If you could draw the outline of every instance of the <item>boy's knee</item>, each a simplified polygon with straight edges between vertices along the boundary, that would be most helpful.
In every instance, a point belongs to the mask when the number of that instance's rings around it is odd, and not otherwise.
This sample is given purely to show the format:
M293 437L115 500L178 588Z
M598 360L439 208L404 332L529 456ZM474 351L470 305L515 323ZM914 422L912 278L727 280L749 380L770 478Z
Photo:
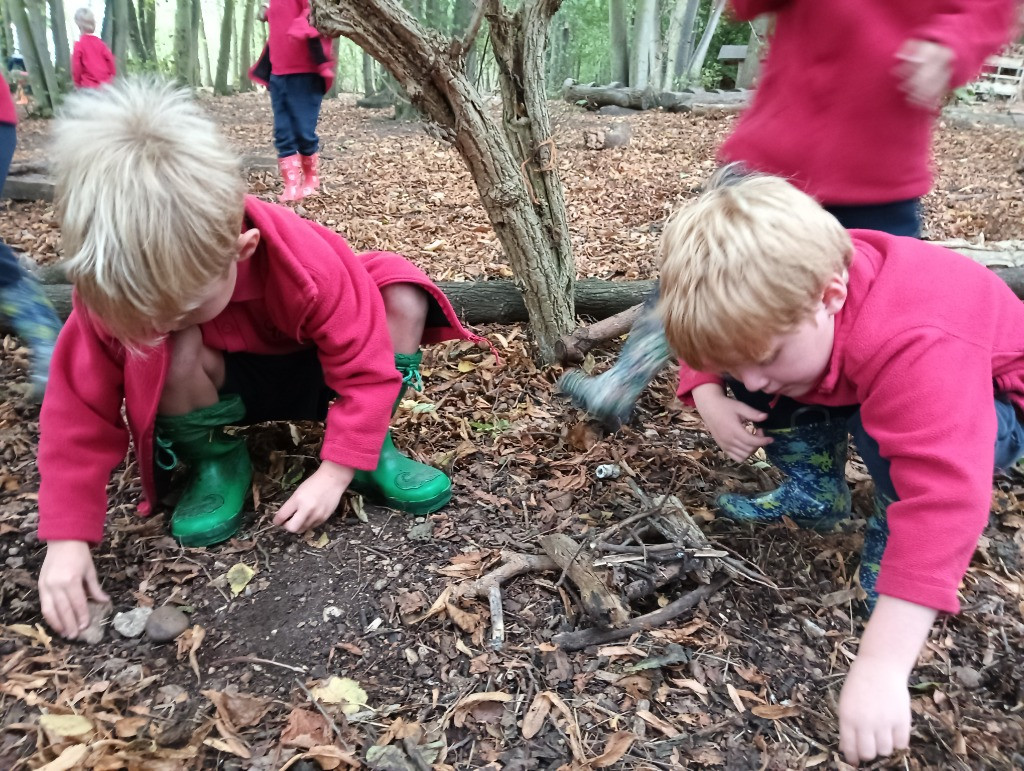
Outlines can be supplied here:
M418 322L425 319L429 308L429 299L427 293L416 285L404 283L385 286L381 291L387 315L393 318L399 318Z

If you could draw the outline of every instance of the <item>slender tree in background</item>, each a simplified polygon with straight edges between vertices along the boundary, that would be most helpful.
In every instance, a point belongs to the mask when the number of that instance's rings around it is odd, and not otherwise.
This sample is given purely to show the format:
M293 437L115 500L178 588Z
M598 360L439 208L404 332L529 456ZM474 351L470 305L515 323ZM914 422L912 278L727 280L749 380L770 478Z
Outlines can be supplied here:
M699 83L712 39L717 28L726 5L727 0L714 0L714 5L699 42L687 66L686 79L687 83Z
M128 0L127 4L128 16L128 40L130 49L134 57L139 60L147 63L156 57L150 57L143 34L141 21L134 2Z
M118 71L123 72L125 67L129 37L129 15L128 10L129 0L113 0L113 15L112 22L113 28L111 50L116 60Z
M234 0L224 0L224 6L222 20L216 73L214 81L214 91L218 94L229 94L229 74L231 59L231 44L234 27Z
M205 16L203 12L201 0L193 0L194 17L197 21L195 30L197 54L201 54L200 65L197 65L198 78L195 85L208 86L213 86L214 74L211 62L209 39L206 31Z
M546 99L544 74L549 22L562 0L524 0L510 13L501 0L481 0L466 37L447 41L431 33L395 0L312 0L314 24L328 34L343 34L372 55L395 77L416 105L434 124L435 133L451 141L464 159L476 183L484 207L522 288L539 359L548 362L555 360L555 341L575 326L573 299L575 272ZM465 71L463 53L472 43L485 12L503 97L502 125L495 124L482 98Z
M629 21L627 13L628 4L626 0L608 0L609 12L611 81L621 83L625 85L629 84L630 65L629 48Z
M688 63L692 52L695 23L701 0L676 0L670 16L666 42L666 63L662 90L669 91L674 90Z
M147 58L151 61L156 61L157 57L156 52L155 38L156 22L156 9L155 0L138 0L139 28Z
M364 50L361 55L362 65L362 81L364 98L369 98L375 96L376 92L376 87L374 67L374 59Z
M192 22L193 0L176 0L175 13L174 52L174 67L175 79L182 85L193 85L194 81L195 58L192 45Z
M238 70L239 76L238 85L239 91L248 91L253 89L254 85L247 75L253 61L253 30L255 22L255 12L256 0L245 0L245 5L241 31L240 42L238 49Z
M452 15L452 35L464 37L473 22L477 0L455 0ZM465 60L464 69L475 85L479 74L478 70L479 44L474 39L468 50L463 53Z
M17 31L21 52L24 58L32 90L36 110L45 115L53 114L60 91L47 43L46 0L6 0L8 12Z
M636 9L633 43L631 55L628 85L635 88L646 88L656 71L655 61L658 44L658 0L639 0Z
M58 75L58 79L66 83L70 78L70 49L64 4L63 0L49 0L50 22L53 45L54 62Z

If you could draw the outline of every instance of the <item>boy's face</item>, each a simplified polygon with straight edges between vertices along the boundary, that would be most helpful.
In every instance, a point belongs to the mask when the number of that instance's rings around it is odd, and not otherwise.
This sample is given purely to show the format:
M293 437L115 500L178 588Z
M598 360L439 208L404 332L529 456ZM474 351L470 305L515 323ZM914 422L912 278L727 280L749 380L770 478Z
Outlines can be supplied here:
M745 365L731 367L725 375L740 381L749 390L795 397L803 396L817 385L827 370L831 359L835 330L835 315L842 308L846 298L846 277L837 276L831 280L813 314L792 330L773 339L767 356L761 361Z

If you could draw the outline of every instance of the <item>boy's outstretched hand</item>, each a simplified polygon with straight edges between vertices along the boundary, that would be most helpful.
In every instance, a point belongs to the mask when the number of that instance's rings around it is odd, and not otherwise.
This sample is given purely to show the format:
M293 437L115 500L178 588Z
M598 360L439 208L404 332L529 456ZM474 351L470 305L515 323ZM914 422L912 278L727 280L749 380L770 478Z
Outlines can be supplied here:
M72 639L86 629L90 621L87 599L103 602L110 601L100 586L91 555L90 545L83 541L67 540L63 541L55 540L47 542L47 552L40 572L39 589L41 608L45 621L60 635Z
M910 740L911 714L908 679L937 614L934 609L881 594L865 629L857 657L851 667L840 696L839 709L840 749L848 763L854 764L890 754L895 750L907 748Z
M300 533L322 524L332 515L339 505L341 497L354 477L354 469L324 460L316 471L300 485L296 489L275 515L273 522L292 533Z
M722 386L711 383L694 387L692 394L697 410L715 441L732 460L739 462L746 460L755 450L771 443L772 439L764 436L760 430L752 433L748 427L749 423L766 419L766 414L726 395Z

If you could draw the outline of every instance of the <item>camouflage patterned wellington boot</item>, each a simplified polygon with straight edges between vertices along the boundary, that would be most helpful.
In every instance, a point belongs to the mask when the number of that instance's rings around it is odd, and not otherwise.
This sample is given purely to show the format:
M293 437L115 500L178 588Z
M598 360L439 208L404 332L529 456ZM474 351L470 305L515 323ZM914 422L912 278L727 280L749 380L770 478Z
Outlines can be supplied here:
M651 309L646 309L644 313L634 324L615 364L608 370L596 376L588 376L577 370L566 372L558 382L559 390L572 398L573 403L593 416L613 424L627 422L640 395L654 377L674 359L666 339L662 323Z
M785 515L804 527L827 531L850 514L851 494L845 478L848 442L846 421L830 421L783 429L764 431L775 440L764 448L769 461L788 477L776 490L752 497L735 494L721 495L717 502L723 516L734 520L763 523L778 522Z
M29 348L31 365L30 376L31 387L30 398L34 401L41 401L48 380L50 363L56 339L62 324L35 278L23 269L20 278L12 284L0 287L0 311L9 319L17 334Z
M859 573L859 579L862 588L868 596L864 601L864 616L868 617L873 611L878 599L876 587L881 562L889 535L887 520L887 508L892 501L876 492L874 499L874 512L867 523L864 536Z
M448 503L451 497L451 483L448 477L440 470L418 462L404 455L395 447L390 430L385 437L376 469L372 471L357 470L349 489L361 494L371 502L416 516L422 516L438 510ZM419 370L422 359L422 352L411 354L395 354L395 365L403 377L403 386L393 407L392 415L397 408L408 385L420 391L422 386Z
M179 459L188 466L189 473L185 489L171 516L171 534L181 545L189 547L213 545L233 537L241 528L243 507L252 482L252 467L244 438L226 435L222 428L244 419L245 408L240 398L234 395L223 397L217 404L178 416L157 416L156 439L159 466L166 469L175 468ZM169 456L169 462L164 462L159 455Z

